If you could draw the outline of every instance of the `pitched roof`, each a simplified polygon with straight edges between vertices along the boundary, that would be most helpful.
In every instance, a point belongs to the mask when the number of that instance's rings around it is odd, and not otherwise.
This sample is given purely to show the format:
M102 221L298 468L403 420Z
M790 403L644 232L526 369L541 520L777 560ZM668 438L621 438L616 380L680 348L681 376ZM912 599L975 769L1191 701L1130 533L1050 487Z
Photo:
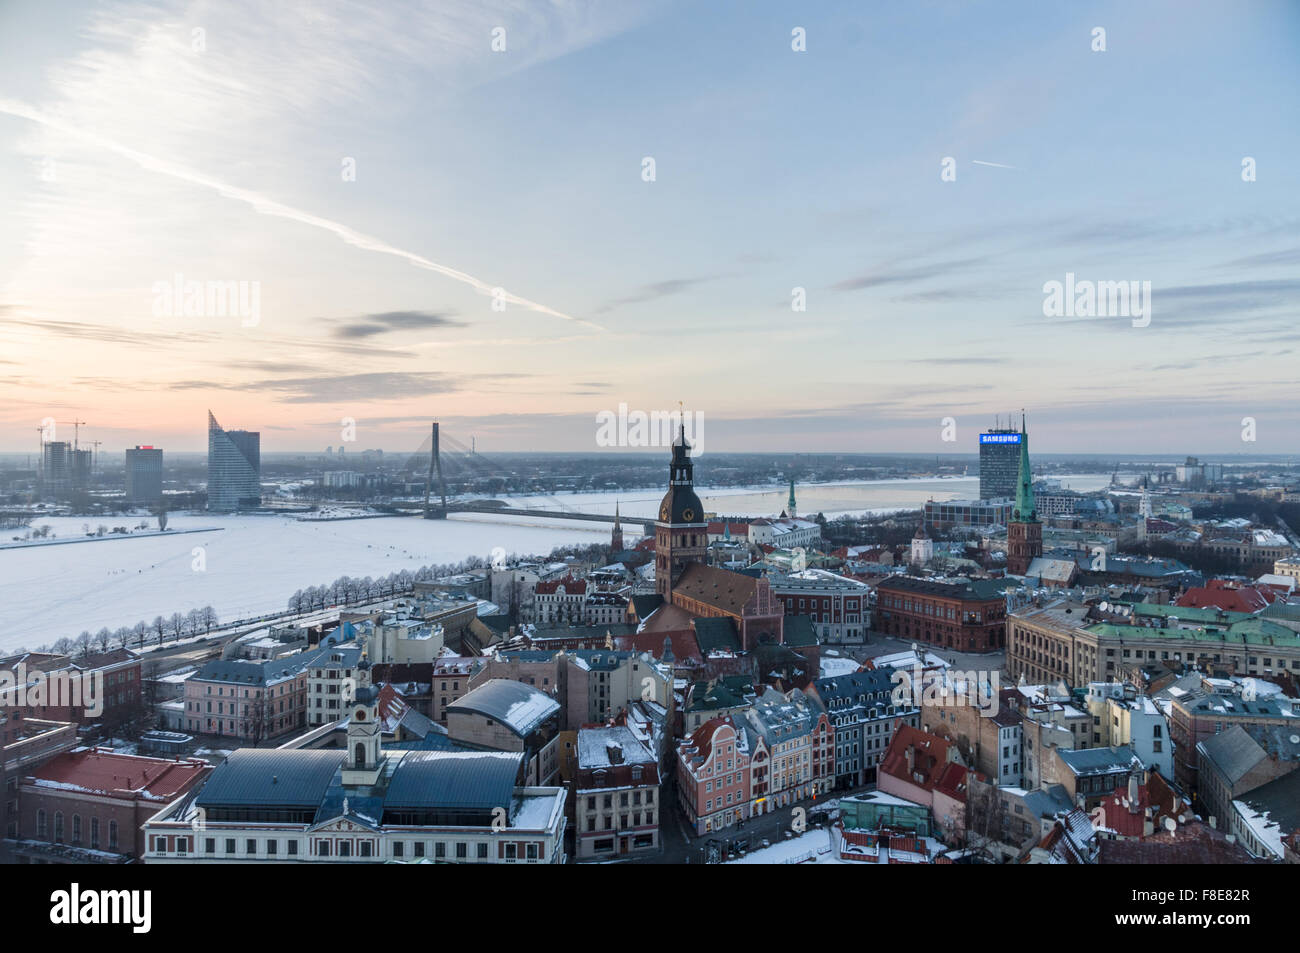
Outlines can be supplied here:
M93 748L59 754L31 772L25 779L39 787L55 788L128 800L138 799L167 801L178 795L207 772L210 766L200 759L179 761L122 754Z
M707 656L714 651L733 654L740 652L740 642L734 620L729 617L695 618L692 623L701 655Z
M700 563L690 563L683 571L681 577L673 586L674 595L682 595L736 616L741 616L744 607L753 597L759 585L759 580L752 576Z
M1238 864L1259 862L1239 843L1228 842L1226 835L1199 821L1179 826L1176 832L1166 831L1141 840L1123 840L1101 839L1098 864Z

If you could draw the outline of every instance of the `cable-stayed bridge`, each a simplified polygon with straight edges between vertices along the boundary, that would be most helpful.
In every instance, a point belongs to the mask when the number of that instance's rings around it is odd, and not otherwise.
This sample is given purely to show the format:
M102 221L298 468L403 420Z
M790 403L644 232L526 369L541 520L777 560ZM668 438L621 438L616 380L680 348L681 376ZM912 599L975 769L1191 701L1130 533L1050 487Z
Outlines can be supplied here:
M542 493L529 495L545 499L546 506L513 506L499 499L448 500L448 484L459 486L469 493L491 493L494 485L505 486L507 470L492 459L450 436L434 421L430 433L402 468L402 472L421 477L425 483L424 504L395 504L395 509L419 512L427 519L445 519L450 513L474 513L596 522L612 525L616 517L610 514L582 511L566 503L558 495ZM623 522L642 525L647 536L654 533L654 520L624 518Z

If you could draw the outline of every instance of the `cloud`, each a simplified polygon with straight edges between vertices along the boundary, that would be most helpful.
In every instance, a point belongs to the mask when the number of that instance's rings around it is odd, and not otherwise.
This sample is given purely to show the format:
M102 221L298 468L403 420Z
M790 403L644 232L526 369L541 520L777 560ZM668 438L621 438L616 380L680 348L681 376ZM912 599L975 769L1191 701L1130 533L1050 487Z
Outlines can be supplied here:
M371 314L350 321L337 327L334 332L336 337L349 338L365 338L394 331L419 330L442 327L464 327L465 323L451 318L448 314L420 311L397 311Z
M616 299L597 308L596 313L605 314L624 306L648 302L678 294L704 283L715 280L717 276L666 280L642 286L639 290L628 296Z
M838 291L847 291L860 290L886 285L919 282L978 265L986 261L985 256L952 260L894 270L879 268L854 278L845 279L832 285L832 289Z

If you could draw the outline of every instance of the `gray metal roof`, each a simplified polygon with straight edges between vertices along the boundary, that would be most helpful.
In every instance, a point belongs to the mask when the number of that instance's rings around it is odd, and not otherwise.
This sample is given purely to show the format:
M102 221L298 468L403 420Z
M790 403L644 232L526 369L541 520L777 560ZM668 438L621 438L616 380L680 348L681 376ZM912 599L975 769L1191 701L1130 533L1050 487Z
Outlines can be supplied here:
M509 810L516 781L524 755L518 752L497 752L411 751L406 753L394 772L384 802L384 810L420 809L434 806L445 809L491 809L498 806Z
M232 752L226 761L216 767L195 802L201 807L224 806L268 806L315 808L319 806L335 774L344 760L345 752L340 749L285 750L279 749L239 749Z
M447 712L466 711L476 713L502 723L521 738L527 736L561 707L555 699L533 687L517 681L506 679L490 679L447 706Z

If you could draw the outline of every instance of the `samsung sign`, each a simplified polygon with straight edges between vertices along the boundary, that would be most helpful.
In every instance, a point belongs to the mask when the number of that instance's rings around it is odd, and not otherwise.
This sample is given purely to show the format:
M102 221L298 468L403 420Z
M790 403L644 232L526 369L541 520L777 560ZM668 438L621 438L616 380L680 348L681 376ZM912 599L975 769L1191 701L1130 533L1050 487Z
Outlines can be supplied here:
M1016 444L1020 443L1022 434L1018 433L985 433L980 435L980 444Z

